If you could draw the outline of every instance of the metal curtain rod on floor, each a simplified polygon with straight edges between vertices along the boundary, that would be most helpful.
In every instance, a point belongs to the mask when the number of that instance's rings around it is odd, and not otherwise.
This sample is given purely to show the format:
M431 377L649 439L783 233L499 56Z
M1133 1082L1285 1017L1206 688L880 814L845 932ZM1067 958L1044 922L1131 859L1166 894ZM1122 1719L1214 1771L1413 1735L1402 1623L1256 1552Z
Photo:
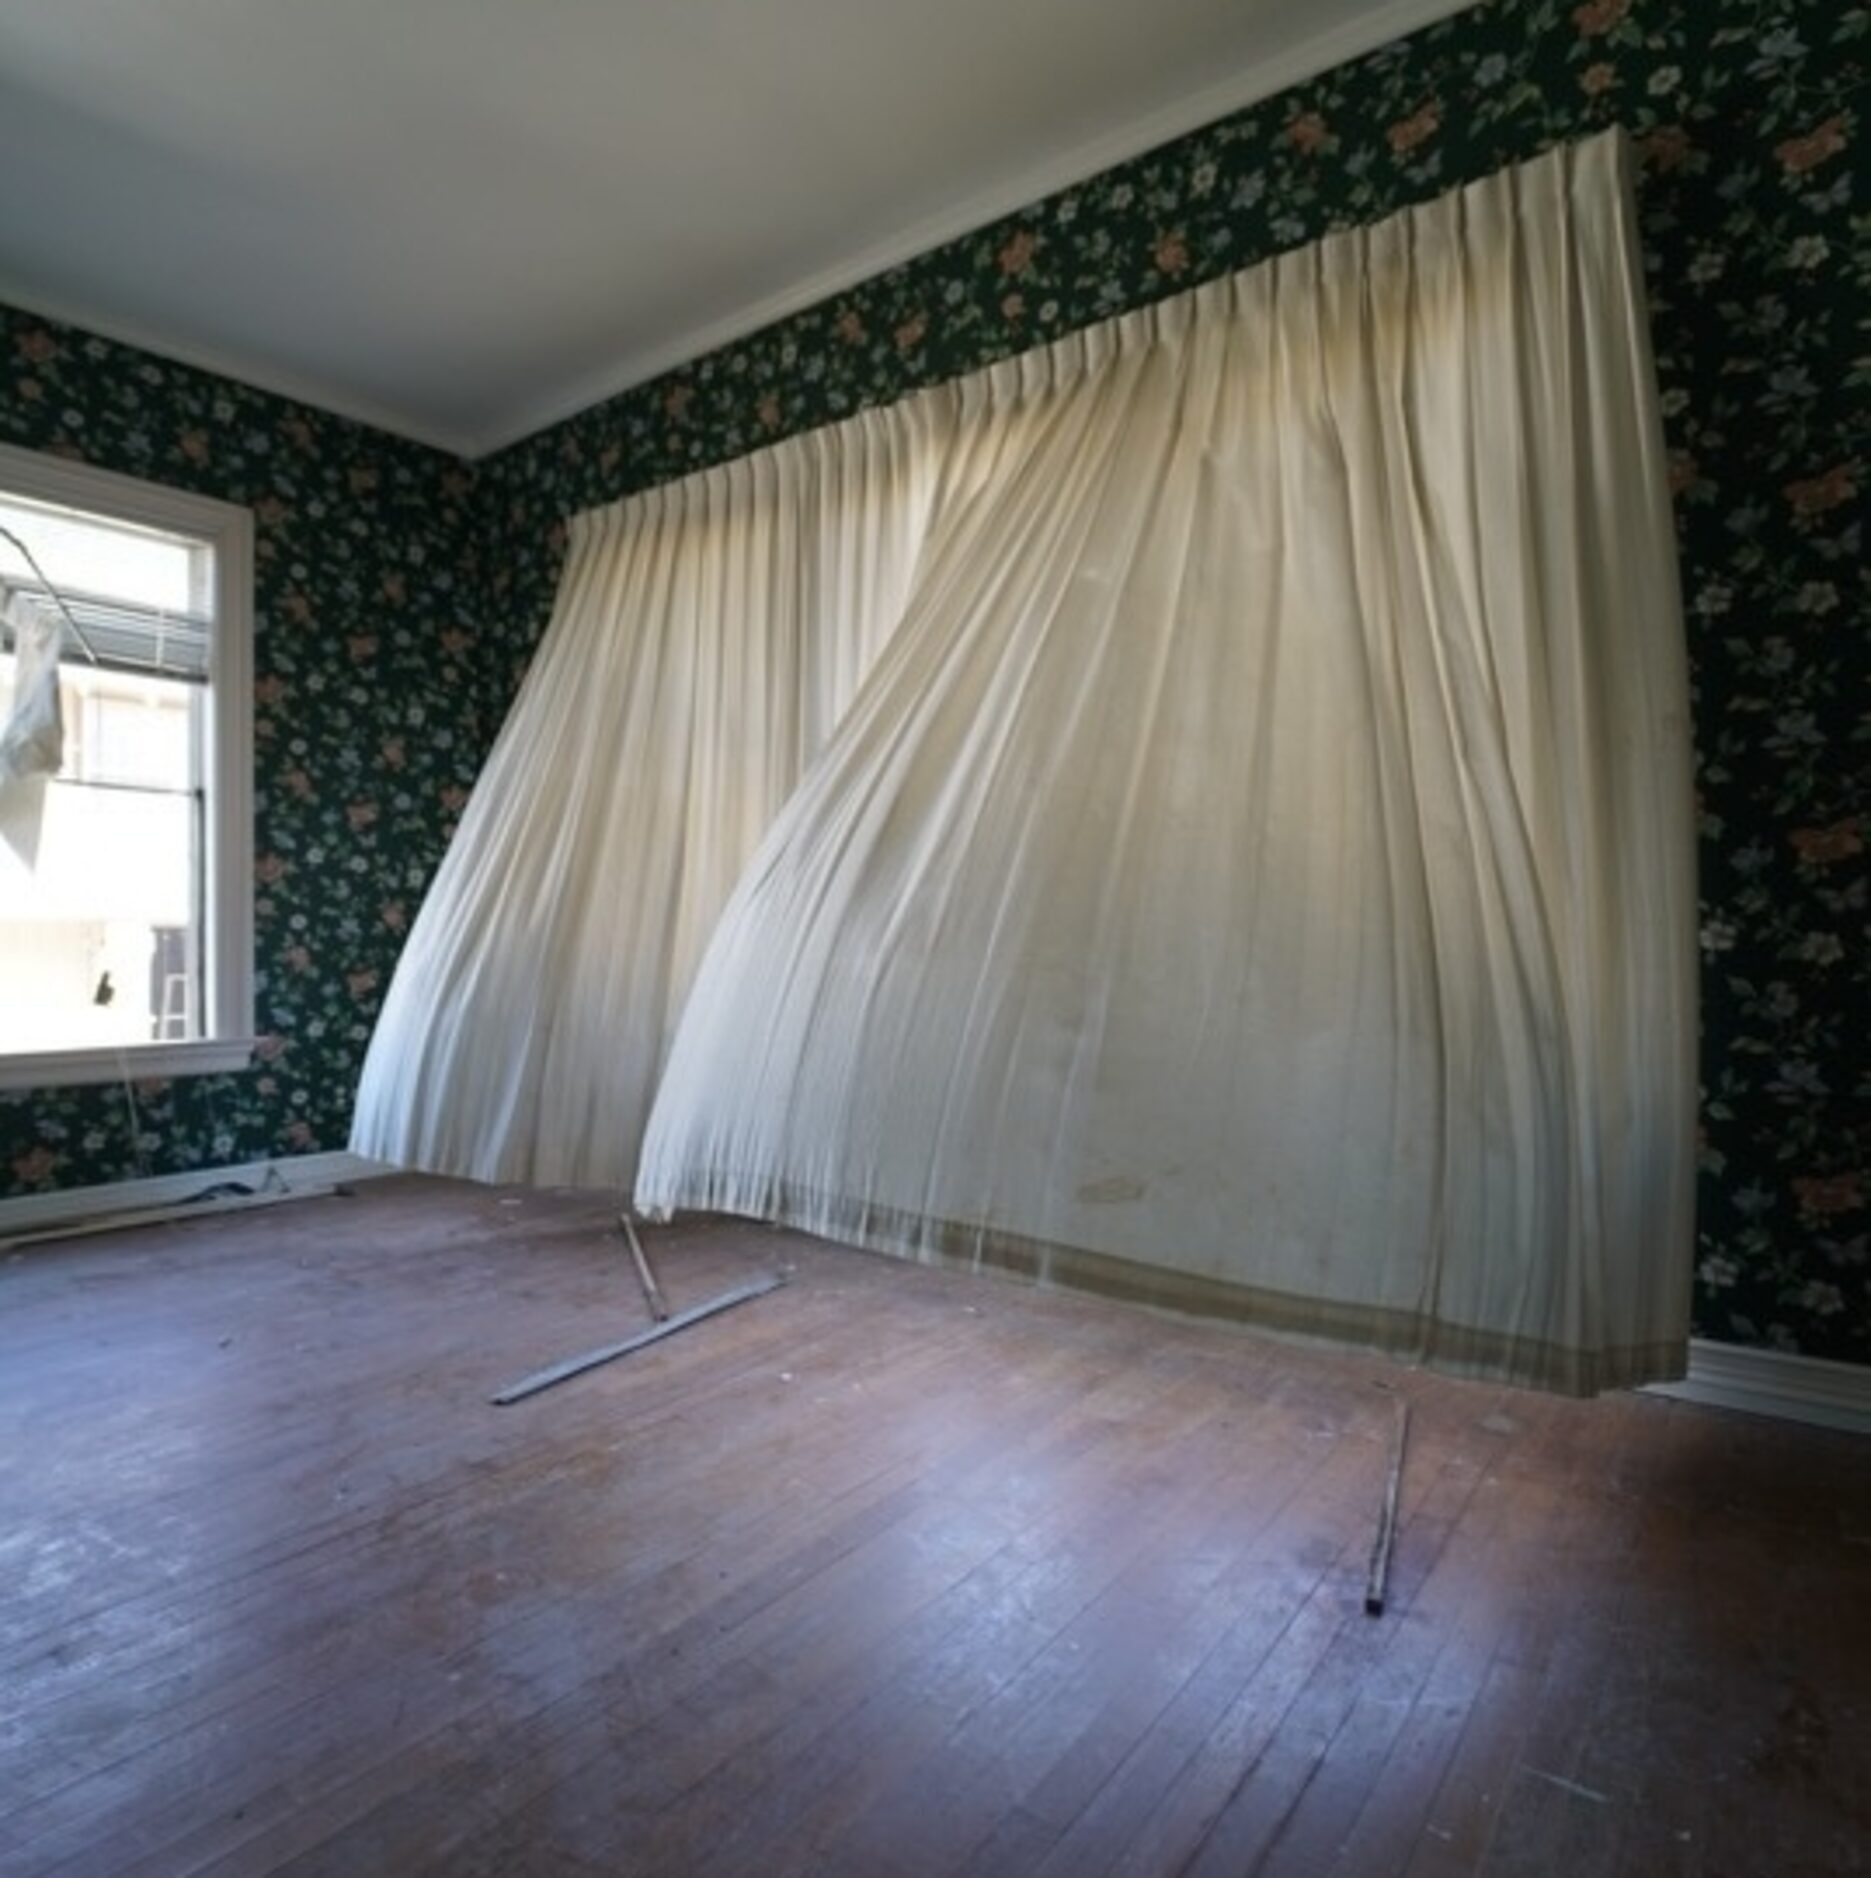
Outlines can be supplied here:
M1408 1400L1397 1397L1391 1452L1378 1525L1368 1572L1364 1606L1367 1615L1381 1616L1385 1608L1388 1576L1395 1535L1398 1505L1410 1416Z
M489 1400L504 1407L670 1336L724 1311L780 1288L787 1279L778 1274L760 1277L701 1304L655 1323L649 1330L554 1364L498 1391Z

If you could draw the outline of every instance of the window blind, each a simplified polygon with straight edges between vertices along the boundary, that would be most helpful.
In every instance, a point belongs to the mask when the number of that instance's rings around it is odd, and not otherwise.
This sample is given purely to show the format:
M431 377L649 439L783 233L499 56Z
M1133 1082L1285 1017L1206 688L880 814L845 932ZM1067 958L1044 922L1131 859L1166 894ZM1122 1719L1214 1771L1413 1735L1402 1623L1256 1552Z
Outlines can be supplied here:
M58 595L103 669L205 684L208 674L213 618L202 612L163 609L61 588ZM0 579L0 630L10 651L14 624L24 610L64 621L48 589L35 582ZM66 657L82 659L84 654L67 633Z

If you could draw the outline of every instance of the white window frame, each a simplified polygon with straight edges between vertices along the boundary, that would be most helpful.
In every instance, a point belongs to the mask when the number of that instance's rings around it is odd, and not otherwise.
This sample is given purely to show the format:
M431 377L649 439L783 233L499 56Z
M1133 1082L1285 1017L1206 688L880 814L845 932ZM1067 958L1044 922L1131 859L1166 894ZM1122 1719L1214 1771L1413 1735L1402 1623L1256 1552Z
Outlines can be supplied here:
M255 1045L253 1005L253 745L252 714L253 517L244 507L35 451L0 444L0 491L202 540L213 552L213 617L203 729L208 800L205 814L203 1024L200 1038L0 1054L0 1089L38 1088L224 1072L248 1067Z

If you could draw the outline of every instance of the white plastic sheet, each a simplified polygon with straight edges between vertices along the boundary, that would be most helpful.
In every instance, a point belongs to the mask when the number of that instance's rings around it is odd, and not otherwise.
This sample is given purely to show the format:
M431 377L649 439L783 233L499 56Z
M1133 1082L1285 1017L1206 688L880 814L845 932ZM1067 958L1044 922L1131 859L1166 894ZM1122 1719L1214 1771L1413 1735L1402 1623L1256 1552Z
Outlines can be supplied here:
M0 840L29 872L37 868L44 823L48 782L61 770L64 746L58 663L64 628L56 617L39 608L15 603L8 618L14 663L10 698L0 725Z
M39 608L16 605L9 620L14 666L9 705L0 726L0 790L33 778L48 778L57 774L63 759L63 725L57 668L64 628L57 617Z

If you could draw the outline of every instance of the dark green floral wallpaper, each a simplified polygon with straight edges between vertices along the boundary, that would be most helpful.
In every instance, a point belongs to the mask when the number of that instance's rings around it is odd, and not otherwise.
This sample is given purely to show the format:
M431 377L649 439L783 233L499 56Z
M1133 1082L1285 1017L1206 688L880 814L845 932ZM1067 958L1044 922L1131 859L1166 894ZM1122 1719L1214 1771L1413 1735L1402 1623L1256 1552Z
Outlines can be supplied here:
M276 1060L253 1075L179 1086L145 1108L145 1144L129 1153L118 1098L106 1092L0 1106L0 1178L16 1188L342 1142L359 1051L378 991L486 737L546 621L569 514L942 379L1620 121L1636 136L1653 331L1673 465L1696 698L1702 828L1704 1137L1695 1316L1702 1335L1871 1362L1866 1203L1871 1200L1871 968L1866 946L1871 775L1871 586L1863 563L1863 489L1871 457L1871 224L1863 151L1868 9L1831 0L1496 0L1070 189L567 421L475 467L472 489L440 460L308 413L22 320L2 328L15 381L0 436L80 446L105 461L249 500L273 492L293 518L261 525L274 550L262 571L262 804L264 1009ZM288 491L242 459L248 435L297 471ZM493 662L491 684L449 670L472 647ZM180 436L234 458L210 474ZM34 411L18 404L21 376L42 386ZM373 467L380 484L364 499L349 480ZM402 576L394 608L377 603L390 575ZM315 441L285 448L289 421Z
M250 506L256 521L255 665L256 1003L259 1057L251 1071L119 1086L0 1093L0 1195L344 1146L361 1054L402 939L486 749L491 698L475 643L469 573L471 471L446 457L347 421L0 307L0 438Z
M1099 176L563 423L480 466L490 542L487 618L509 637L515 678L549 609L568 514L942 379L1346 225L1354 225L1617 121L1635 134L1657 362L1674 469L1697 706L1702 827L1704 1139L1695 1320L1702 1335L1871 1362L1866 1236L1871 1188L1871 961L1865 942L1871 821L1871 600L1862 539L1871 380L1871 207L1865 187L1866 7L1812 0L1496 0Z

